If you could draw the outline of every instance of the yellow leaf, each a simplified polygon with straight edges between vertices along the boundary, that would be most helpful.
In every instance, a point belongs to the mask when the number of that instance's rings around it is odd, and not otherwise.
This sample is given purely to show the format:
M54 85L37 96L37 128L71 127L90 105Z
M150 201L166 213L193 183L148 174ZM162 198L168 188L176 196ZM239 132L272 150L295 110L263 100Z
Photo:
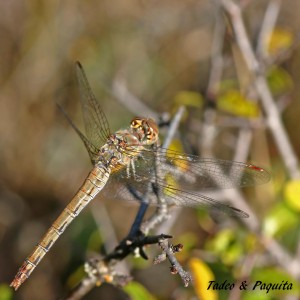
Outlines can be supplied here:
M238 90L232 89L230 89L218 96L217 103L217 107L221 110L241 117L254 118L259 116L260 110L257 104L249 99L245 98Z
M214 300L218 299L218 294L215 290L207 289L210 281L214 280L214 275L213 273L207 264L206 264L201 260L197 258L191 258L189 261L189 267L192 273L196 293L199 298L199 299L206 300Z
M178 183L171 172L169 172L165 175L165 179L167 184L167 188L165 188L164 193L169 196L176 194L176 191L173 189L168 189L169 184L170 185L176 188L180 187L179 186ZM170 161L172 161L174 154L172 151L183 152L183 148L181 142L178 140L174 139L170 146L169 147L167 152L167 156ZM183 172L187 171L189 168L189 162L185 160L183 156L182 159L177 159L173 162L176 167Z
M294 38L293 34L289 31L285 29L281 28L275 28L271 35L269 42L268 48L268 52L273 55L275 55L291 47L292 44L294 40Z
M175 179L171 174L166 174L168 175L165 175L166 188L164 188L164 194L167 196L171 197L175 195L176 195L176 190L167 188L170 186L174 186L172 187L179 188L178 183Z
M201 94L197 92L189 91L180 91L175 95L175 99L174 100L177 105L182 105L192 107L201 108L203 104L203 98Z
M168 149L173 151L184 152L184 151L181 141L178 139L173 139L169 147L168 148Z
M300 210L300 198L299 200L300 194L300 180L292 180L287 183L284 189L284 192L285 198L288 204L297 211L299 212Z
M171 161L173 156L172 151L183 152L184 152L181 142L177 139L174 139L168 149L171 151L167 151L167 156ZM174 165L178 167L181 171L188 171L190 163L186 160L183 156L181 160L180 157L176 157L179 158L174 161L173 160Z
M204 101L202 95L199 93L191 91L180 91L175 95L174 100L174 106L172 109L172 114L173 114L177 111L180 106L183 106L195 108L201 108L203 105ZM182 120L186 120L188 117L188 113L186 110L183 115Z

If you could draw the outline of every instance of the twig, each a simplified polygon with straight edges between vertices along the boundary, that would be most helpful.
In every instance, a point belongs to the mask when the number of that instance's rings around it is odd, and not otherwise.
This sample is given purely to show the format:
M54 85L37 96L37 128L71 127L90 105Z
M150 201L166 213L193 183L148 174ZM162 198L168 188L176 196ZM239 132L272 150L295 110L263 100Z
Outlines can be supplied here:
M167 211L167 207L163 205L159 207L150 219L141 224L148 206L143 199L137 199L141 201L141 205L128 235L113 251L100 260L93 260L93 263L88 262L84 265L88 266L87 271L87 276L83 278L79 285L72 290L68 299L80 299L100 282L104 281L115 273L115 267L112 266L114 260L121 260L133 253L141 255L145 259L147 259L147 255L144 251L144 246L150 244L157 244L158 242L172 237L168 235L146 236L145 233L148 233L153 227L162 222L168 217ZM163 146L168 147L177 131L180 121L185 110L184 107L180 107L172 120ZM132 190L131 191L134 197L138 198L141 197ZM128 278L128 275L124 275L118 274L119 278ZM184 272L182 268L181 275ZM111 283L114 283L111 278Z
M167 239L172 238L172 236L163 234L152 236L147 236L141 232L140 232L135 236L130 238L126 238L118 245L114 251L104 257L106 258L102 259L108 264L109 264L111 260L119 260L123 259L129 255L134 253L135 254L141 256L145 259L149 259L144 251L144 246L151 244L156 244L158 243L160 239Z
M206 94L208 101L214 102L218 93L223 71L223 53L222 55L224 39L225 31L225 27L223 19L221 16L222 11L221 11L219 3L216 3L217 7L216 20L216 24L214 30L212 47L211 66L208 85L207 87ZM213 125L214 123L216 112L212 109L207 108L204 113L204 121L202 125L201 140L200 148L202 156L211 156L211 150L213 145L213 141L216 134L216 127Z
M86 277L82 279L80 283L77 287L70 291L70 294L64 299L69 300L76 300L80 299L88 293L95 287L97 282L97 278L95 277Z
M222 11L220 7L219 3L216 3L217 7L217 11L215 16L216 22L213 37L212 47L211 52L212 52L211 61L211 65L208 84L207 88L206 95L209 100L215 99L217 93L219 89L219 85L222 77L223 67L223 57L222 53L224 40L225 31L226 27L225 28L224 20L222 17Z
M273 1L269 1L268 6L266 10L265 16L263 21L258 39L257 47L256 51L260 61L262 62L267 60L268 58L268 51L267 47L269 44L269 42L277 20L281 4L281 0L271 0Z
M185 107L184 106L180 106L178 109L171 122L166 136L164 142L162 146L164 148L168 148L178 129L181 120L185 111Z
M112 252L101 259L95 258L91 259L85 263L85 269L87 276L81 280L78 286L74 288L66 299L69 300L81 299L85 295L93 288L100 285L105 282L118 286L122 286L126 284L131 280L131 276L126 275L119 273L115 271L115 260L121 260L133 253L141 255L143 258L148 259L143 249L147 245L154 244L158 244L161 240L165 240L173 237L169 235L146 236L141 233L131 239L124 239L116 249Z
M291 178L299 178L298 161L281 120L280 115L270 91L257 59L255 56L251 46L242 20L240 8L231 0L220 0L225 10L230 17L235 33L237 41L248 67L252 72L254 83L268 119L268 125L273 135L287 169ZM287 271L288 273L297 278L300 276L300 270L299 261L294 260L287 252L277 241L270 237L267 237L260 233L260 224L257 222L255 225L257 236L273 258L275 258L279 265Z
M161 239L159 242L159 246L160 246L163 252L160 256L155 259L154 263L159 263L165 259L165 257L167 257L171 264L171 266L170 270L172 274L179 274L183 281L186 288L192 281L192 278L190 274L184 270L180 264L178 262L174 254L175 253L181 251L182 247L182 245L181 244L174 246L170 245L167 239Z
M143 103L143 102L130 92L125 84L125 82L120 78L116 78L113 83L112 88L112 93L122 105L132 112L138 116L146 116L153 119L154 120L159 120L159 114L157 113L148 106Z
M112 251L118 243L118 241L115 232L105 205L102 201L96 201L94 204L94 209L91 210L93 216L96 223L101 236L103 236L104 245L104 249L105 253L108 253ZM129 267L126 262L127 261L121 261L118 265L118 271L119 271L125 274L129 274Z
M238 45L246 63L253 76L255 86L266 114L269 127L276 143L289 174L291 178L295 179L300 177L300 173L298 169L298 159L292 147L286 131L283 125L278 111L264 75L263 74L258 61L250 44L242 18L240 9L237 4L230 0L220 0L225 10L228 14L232 22L233 27Z
M84 296L96 286L100 286L104 282L110 283L117 286L123 286L127 284L131 280L130 276L117 273L116 271L109 266L102 260L97 259L93 258L84 264L85 271L88 275L82 280L78 286L74 288L66 298L68 300L75 300L80 299Z
M163 205L158 206L154 214L147 220L142 224L141 229L144 233L147 233L159 224L161 224L165 221L169 219L170 216L168 214L168 209L166 205L162 204ZM170 144L176 133L183 115L186 109L182 106L180 106L177 111L170 124L168 132L163 144L163 148L168 148ZM163 232L165 231L161 231L159 232Z
M281 245L275 240L271 237L267 237L261 234L262 235L258 235L259 238L261 242L271 255L276 261L287 273L292 275L294 277L299 279L300 275L300 264L298 259L293 259Z

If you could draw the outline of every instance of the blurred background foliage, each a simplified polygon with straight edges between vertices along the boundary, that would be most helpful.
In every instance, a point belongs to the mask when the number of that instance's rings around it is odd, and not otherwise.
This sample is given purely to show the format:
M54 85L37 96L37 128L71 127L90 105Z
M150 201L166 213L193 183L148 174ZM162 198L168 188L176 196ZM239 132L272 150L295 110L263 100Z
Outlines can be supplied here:
M8 286L23 261L81 184L91 167L85 148L57 108L56 102L61 103L81 129L82 122L73 62L82 61L91 85L109 120L112 131L127 125L135 113L106 92L119 80L125 83L129 91L144 102L153 111L172 115L180 105L185 105L187 109L182 121L177 142L174 147L198 155L214 154L218 158L232 159L241 124L252 129L253 135L248 160L268 169L272 175L272 184L243 191L261 224L263 237L277 240L287 253L299 261L300 208L299 196L300 180L290 180L276 146L264 123L264 115L256 95L251 92L251 83L240 54L230 31L225 34L223 54L224 60L223 72L218 91L214 96L216 135L209 153L204 149L200 135L205 110L210 104L207 89L211 67L211 58L214 30L217 19L224 17L217 14L216 2L202 0L174 1L66 1L14 0L0 2L0 152L0 300L19 299L56 299L63 295L80 280L84 273L82 265L86 258L100 252L106 242L103 234L107 229L101 227L91 210L102 209L94 203L80 215L16 294ZM153 267L151 260L160 250L154 246L148 249L150 261L131 257L127 259L134 281L122 290L108 285L93 290L85 299L129 299L220 299L281 299L298 293L297 280L281 267L263 246L259 237L241 222L227 217L217 220L207 213L194 209L184 209L170 232L185 248L177 257L185 268L189 268L194 278L194 285L186 289L178 278L170 275L167 262ZM266 52L271 61L265 70L268 82L296 154L300 154L299 118L300 114L299 88L300 50L297 46L300 24L300 1L284 0L281 5L275 29L269 39ZM239 282L245 277L250 283L259 280L274 283L287 280L295 285L291 292L281 291L247 291L236 295L228 291L206 291L208 280ZM137 208L121 202L104 202L119 241L127 234ZM251 40L255 46L269 0L241 1L244 5L243 16ZM281 55L285 58L276 60Z

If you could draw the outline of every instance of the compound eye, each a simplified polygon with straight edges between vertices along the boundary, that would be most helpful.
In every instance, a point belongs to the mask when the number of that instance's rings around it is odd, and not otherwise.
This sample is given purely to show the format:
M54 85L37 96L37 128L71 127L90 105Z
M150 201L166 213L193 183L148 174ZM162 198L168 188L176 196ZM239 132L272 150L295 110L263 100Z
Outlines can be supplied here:
M134 119L131 123L132 128L133 127L136 127L137 125L137 123Z
M157 139L157 134L154 132L153 131L152 139L156 141Z
M142 127L142 125L140 124L142 124L140 120L138 119L134 119L133 121L132 119L131 126L133 128L137 128L141 129Z
M153 131L152 129L151 131L150 127L147 131L147 132L146 136L148 140L152 140L155 135Z

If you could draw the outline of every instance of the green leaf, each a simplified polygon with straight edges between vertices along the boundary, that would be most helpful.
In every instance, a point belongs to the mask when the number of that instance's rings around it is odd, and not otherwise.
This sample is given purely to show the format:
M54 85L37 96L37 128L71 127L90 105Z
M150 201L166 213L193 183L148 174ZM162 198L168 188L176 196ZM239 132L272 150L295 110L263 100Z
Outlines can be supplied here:
M235 262L239 260L243 252L243 244L239 241L237 233L229 229L225 229L225 230L220 231L213 239L206 243L206 249L212 252L221 257L223 263L227 265L231 265L235 263Z
M13 295L13 291L12 290L9 286L10 285L6 284L2 283L4 284L0 284L0 300L8 300L12 299Z
M299 222L299 218L297 214L290 209L283 203L279 203L275 206L274 206L271 212L265 219L263 226L263 230L266 235L273 236L278 236L283 234L287 232L292 228L296 226Z
M282 94L287 93L292 90L293 86L294 86L293 81L289 73L287 72L282 68L275 66L268 71L267 78L269 86L271 90L274 95L278 95Z
M260 112L259 105L258 107L257 103L250 100L243 96L238 90L234 89L230 89L218 96L217 101L217 105L218 109L228 113L242 117L251 118L255 118L259 116Z
M88 242L87 249L90 251L95 251L95 252L99 251L99 250L103 244L103 242L98 229L97 229L93 231L92 231L89 237Z
M242 295L241 299L246 300L267 300L271 299L274 300L274 297L269 292L268 294L264 293L255 292L251 290L249 291L247 290L242 293L243 297Z
M220 94L222 94L228 90L234 90L238 89L239 85L238 81L235 79L225 79L221 81L220 84L219 88Z
M137 282L133 281L132 281L124 287L123 288L124 291L129 295L132 300L154 300L156 299L144 286Z
M82 265L79 267L71 274L70 275L67 280L67 285L72 288L77 285L84 276L86 276L85 270L83 265Z
M248 291L254 294L261 294L267 296L272 295L272 300L276 296L281 296L283 297L287 295L291 295L291 294L295 295L299 294L300 288L299 283L295 280L288 274L281 270L277 268L262 268L258 268L253 271L251 275L251 289L258 280L266 284L284 284L286 281L288 284L292 284L292 290L283 290L279 288L275 290L270 289L268 293L266 289L261 289L262 286L258 287L253 290L248 288Z

